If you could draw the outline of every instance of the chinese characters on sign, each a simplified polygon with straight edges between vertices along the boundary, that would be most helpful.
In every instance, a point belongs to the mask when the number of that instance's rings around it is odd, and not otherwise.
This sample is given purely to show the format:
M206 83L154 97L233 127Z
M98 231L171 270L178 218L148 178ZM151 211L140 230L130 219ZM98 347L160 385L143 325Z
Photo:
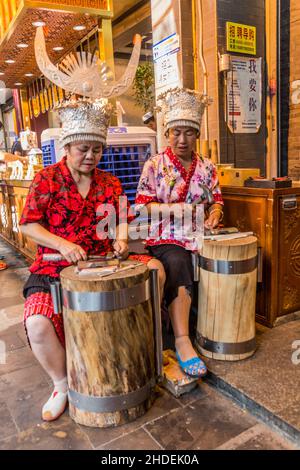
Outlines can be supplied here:
M247 58L232 56L231 61L232 70L228 73L227 92L227 106L228 126L232 133L257 133L261 125L262 84L261 65L261 58Z
M180 86L180 78L178 60L178 52L180 49L180 42L178 34L174 33L153 46L153 51L155 75L156 93L158 94L171 87Z
M172 85L173 86L177 86L179 81L178 64L177 57L176 53L171 55L168 55L160 59L156 62L155 77L156 89L160 89L162 92L161 88L168 88Z
M230 22L226 22L227 49L229 51L241 53L246 54L256 55L256 27L252 26L235 23Z

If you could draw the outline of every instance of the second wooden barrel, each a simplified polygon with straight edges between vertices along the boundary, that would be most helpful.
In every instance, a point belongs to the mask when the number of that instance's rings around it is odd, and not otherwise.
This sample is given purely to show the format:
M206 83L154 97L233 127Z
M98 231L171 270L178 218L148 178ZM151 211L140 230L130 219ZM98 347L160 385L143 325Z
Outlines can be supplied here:
M71 418L77 423L94 427L104 427L115 426L130 422L145 413L152 404L155 385L155 365L153 323L148 268L144 265L140 265L132 269L110 275L102 279L92 274L82 277L77 275L74 267L65 268L61 273L61 280L63 291L64 315L64 324L66 339L67 367L69 390L69 408Z
M198 318L196 337L196 346L200 353L207 357L222 360L233 361L247 358L255 352L255 309L257 274L257 239L253 235L248 237L224 241L205 241L199 261L200 267Z

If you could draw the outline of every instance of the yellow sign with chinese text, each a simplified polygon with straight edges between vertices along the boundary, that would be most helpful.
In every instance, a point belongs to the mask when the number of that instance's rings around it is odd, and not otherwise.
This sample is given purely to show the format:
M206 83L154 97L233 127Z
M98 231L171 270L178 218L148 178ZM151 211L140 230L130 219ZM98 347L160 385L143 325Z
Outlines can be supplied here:
M256 27L237 23L226 22L227 51L235 52L240 53L247 54L256 55Z

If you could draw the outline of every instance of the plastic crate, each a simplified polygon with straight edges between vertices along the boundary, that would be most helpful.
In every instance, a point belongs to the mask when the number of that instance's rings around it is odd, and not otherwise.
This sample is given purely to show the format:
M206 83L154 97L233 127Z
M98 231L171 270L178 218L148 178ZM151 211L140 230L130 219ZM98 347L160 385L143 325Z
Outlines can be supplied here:
M98 167L99 169L107 171L118 177L122 185L124 192L128 198L129 202L133 204L135 200L136 192L139 181L141 175L141 171L145 162L149 157L151 153L151 144L142 144L134 145L126 144L124 145L110 145L106 147Z
M42 143L43 164L44 168L52 164L56 163L55 140L52 140L48 141Z

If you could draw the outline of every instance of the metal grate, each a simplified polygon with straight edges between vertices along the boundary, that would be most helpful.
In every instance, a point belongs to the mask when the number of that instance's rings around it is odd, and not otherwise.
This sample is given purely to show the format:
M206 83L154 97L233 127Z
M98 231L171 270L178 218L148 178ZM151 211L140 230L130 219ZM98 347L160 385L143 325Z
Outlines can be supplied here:
M42 143L43 164L44 167L46 167L52 164L56 163L55 143L54 140L49 140L51 141L46 141Z
M98 166L99 169L107 171L118 177L122 185L124 191L127 196L130 203L133 204L135 199L136 192L142 169L145 162L151 154L151 148L150 144L141 144L139 145L126 145L121 146L117 145L110 145L105 148L101 161Z

